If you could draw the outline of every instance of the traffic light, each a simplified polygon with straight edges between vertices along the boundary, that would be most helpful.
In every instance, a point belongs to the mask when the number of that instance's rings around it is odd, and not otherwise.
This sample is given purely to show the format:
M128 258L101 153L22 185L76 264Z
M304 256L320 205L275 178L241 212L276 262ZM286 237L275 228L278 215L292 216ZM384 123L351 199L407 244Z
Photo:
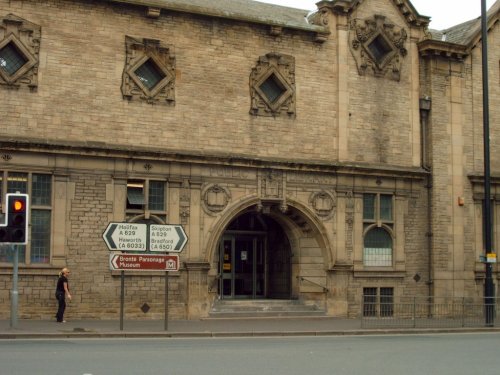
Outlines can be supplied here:
M0 243L5 243L26 244L28 239L28 220L29 206L28 194L6 194L6 223L0 226Z

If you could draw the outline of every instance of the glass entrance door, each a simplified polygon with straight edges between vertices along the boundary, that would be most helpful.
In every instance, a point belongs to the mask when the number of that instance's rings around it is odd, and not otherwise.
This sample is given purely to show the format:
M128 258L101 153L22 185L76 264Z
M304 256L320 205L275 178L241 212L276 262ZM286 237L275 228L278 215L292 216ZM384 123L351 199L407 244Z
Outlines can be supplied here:
M266 262L266 246L265 236L251 235L224 235L220 245L219 254L220 252L220 292L221 298L263 298L266 294L266 280L265 276Z

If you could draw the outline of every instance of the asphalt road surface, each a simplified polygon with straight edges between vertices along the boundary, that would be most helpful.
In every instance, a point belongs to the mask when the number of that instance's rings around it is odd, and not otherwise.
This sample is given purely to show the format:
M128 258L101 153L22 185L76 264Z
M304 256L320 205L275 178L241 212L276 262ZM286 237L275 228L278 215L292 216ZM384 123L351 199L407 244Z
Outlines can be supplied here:
M500 333L474 334L349 336L307 337L163 339L64 339L42 340L0 340L0 375L106 375L110 374L129 375L163 374L174 375L224 375L228 374L249 375L323 375L366 374L401 375L427 375L431 374L446 375L468 375L472 374L495 375L500 374Z

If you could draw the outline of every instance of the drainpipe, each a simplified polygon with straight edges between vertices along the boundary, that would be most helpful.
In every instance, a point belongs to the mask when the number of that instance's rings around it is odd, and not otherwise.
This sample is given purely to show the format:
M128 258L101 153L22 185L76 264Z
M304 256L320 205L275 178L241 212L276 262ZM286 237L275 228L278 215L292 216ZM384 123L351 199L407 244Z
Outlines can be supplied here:
M426 283L428 287L428 309L429 307L428 315L431 316L431 307L433 296L433 267L432 260L433 256L432 227L432 187L433 189L432 173L428 173L426 187L427 191L427 231L426 235L427 239L428 259L428 278ZM419 100L420 108L421 130L421 167L426 171L431 172L429 149L428 150L429 132L429 115L431 108L431 99L429 96L425 96Z

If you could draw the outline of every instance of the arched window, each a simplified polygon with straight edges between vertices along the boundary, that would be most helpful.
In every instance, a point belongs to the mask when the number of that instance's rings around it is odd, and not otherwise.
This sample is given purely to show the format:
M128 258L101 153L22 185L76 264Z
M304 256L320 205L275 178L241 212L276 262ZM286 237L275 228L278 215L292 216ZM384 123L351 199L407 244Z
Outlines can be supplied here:
M364 241L364 248L363 261L365 266L383 267L392 266L392 237L383 227L374 227L365 234Z

